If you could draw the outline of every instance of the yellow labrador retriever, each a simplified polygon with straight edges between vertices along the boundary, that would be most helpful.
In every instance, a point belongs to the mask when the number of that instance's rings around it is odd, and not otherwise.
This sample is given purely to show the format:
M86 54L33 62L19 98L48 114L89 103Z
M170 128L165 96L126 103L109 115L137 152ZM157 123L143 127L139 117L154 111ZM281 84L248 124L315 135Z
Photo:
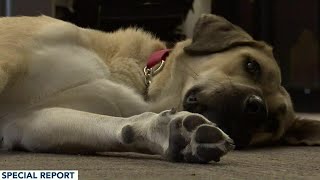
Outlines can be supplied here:
M16 17L0 19L0 131L2 149L20 149L37 152L72 153L87 153L109 151L131 151L158 154L171 161L181 161L197 163L204 163L212 160L217 161L235 146L239 148L251 145L276 142L282 140L292 144L301 144L315 145L320 144L320 123L312 120L299 120L295 117L289 95L281 85L280 70L272 54L272 49L264 43L253 40L250 35L221 17L213 15L203 15L195 26L193 39L178 43L171 51L168 58L165 44L148 33L135 29L127 29L109 33L100 32L95 30L80 28L72 24L44 16L38 17ZM155 54L167 60L145 67L148 59Z

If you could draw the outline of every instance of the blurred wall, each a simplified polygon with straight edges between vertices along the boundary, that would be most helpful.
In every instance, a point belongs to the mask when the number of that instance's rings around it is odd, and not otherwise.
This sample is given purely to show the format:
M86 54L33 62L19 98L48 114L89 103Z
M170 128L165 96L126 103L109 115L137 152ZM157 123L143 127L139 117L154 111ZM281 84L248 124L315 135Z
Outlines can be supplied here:
M0 0L0 16L4 16L4 0Z
M26 15L30 16L41 15L41 14L50 16L54 16L55 14L54 4L55 0L0 0L0 15L3 16L9 13L11 17L12 16L17 16ZM9 9L7 9L9 4L10 4Z
M190 38L191 38L193 34L193 29L195 24L197 20L201 15L202 14L207 13L211 13L211 0L195 0L193 6L193 12L191 9L188 14L185 22L183 25L183 31L189 39Z

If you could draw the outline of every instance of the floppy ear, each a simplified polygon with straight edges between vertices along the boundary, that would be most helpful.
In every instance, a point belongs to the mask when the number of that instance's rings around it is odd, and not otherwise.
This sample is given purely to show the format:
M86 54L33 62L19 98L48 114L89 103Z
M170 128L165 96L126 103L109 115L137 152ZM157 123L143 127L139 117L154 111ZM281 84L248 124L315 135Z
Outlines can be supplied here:
M210 14L206 14L201 16L197 22L194 29L194 34L192 39L192 43L184 48L185 52L191 55L204 55L213 53L225 50L238 45L245 44L249 43L254 41L253 38L239 27L233 24L222 17Z
M284 141L289 144L294 145L320 145L320 120L315 120L305 119L297 117L295 121L292 126L288 129L284 136Z

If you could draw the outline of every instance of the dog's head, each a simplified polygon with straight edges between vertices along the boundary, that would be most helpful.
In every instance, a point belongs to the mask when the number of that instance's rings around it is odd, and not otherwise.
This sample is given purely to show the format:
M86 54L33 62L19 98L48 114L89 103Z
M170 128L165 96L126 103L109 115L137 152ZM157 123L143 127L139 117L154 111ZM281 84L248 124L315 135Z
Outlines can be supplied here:
M171 73L172 79L170 83L176 83L170 86L181 86L179 101L179 109L202 114L210 120L214 122L234 140L238 148L253 144L257 144L276 141L283 137L285 133L296 121L291 101L287 91L281 86L281 75L280 70L274 57L270 46L263 42L256 41L239 27L233 24L221 17L213 15L203 15L198 21L195 26L193 39L178 44L173 52L175 60ZM174 87L170 89L165 94L174 91Z

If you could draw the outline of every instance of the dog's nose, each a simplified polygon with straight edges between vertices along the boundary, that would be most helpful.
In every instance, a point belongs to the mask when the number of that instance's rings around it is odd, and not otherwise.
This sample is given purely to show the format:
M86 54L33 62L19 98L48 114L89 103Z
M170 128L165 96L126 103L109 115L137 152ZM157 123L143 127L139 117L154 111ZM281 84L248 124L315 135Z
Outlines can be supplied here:
M253 128L263 128L264 124L265 125L268 115L267 111L266 104L262 98L260 96L256 95L250 95L244 100L243 113L244 116L242 116L246 119L245 121L249 124L251 124Z
M264 113L266 111L265 104L261 97L260 97L256 95L252 95L248 97L247 97L244 102L244 112L250 114Z

